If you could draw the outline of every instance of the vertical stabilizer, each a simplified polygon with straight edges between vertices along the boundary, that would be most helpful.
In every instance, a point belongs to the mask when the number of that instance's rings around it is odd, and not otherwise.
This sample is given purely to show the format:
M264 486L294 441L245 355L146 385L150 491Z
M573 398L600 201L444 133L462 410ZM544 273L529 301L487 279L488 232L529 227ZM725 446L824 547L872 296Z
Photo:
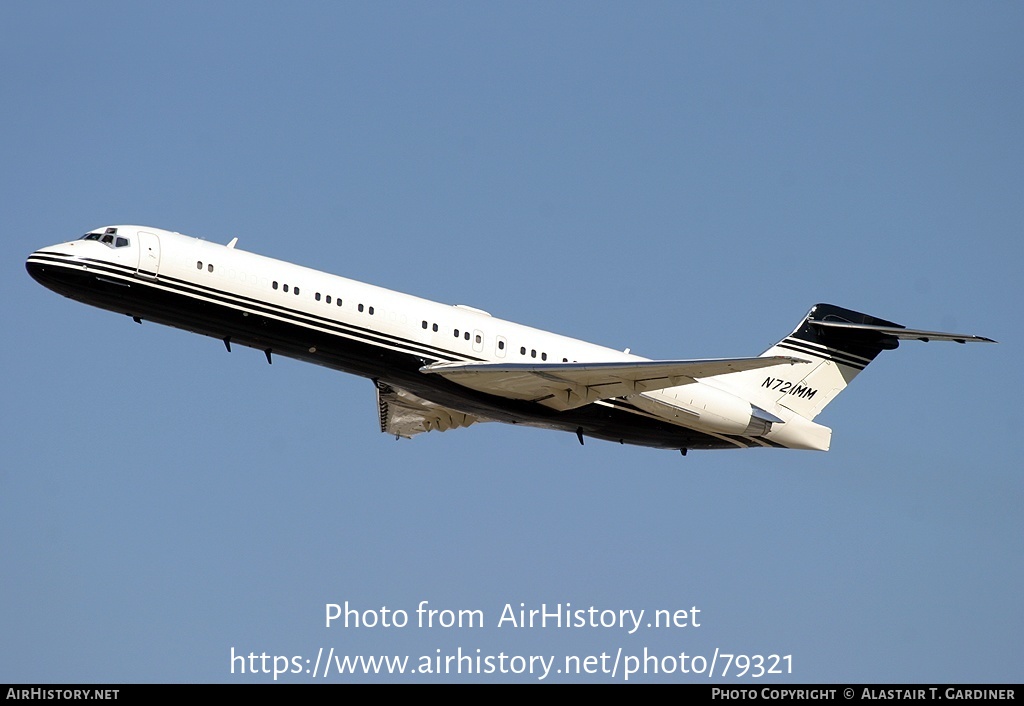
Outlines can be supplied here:
M721 377L721 384L742 395L769 411L781 407L792 411L809 420L813 419L882 351L898 348L900 340L971 342L995 342L989 338L973 335L910 329L898 324L830 304L816 304L808 313L797 328L789 335L764 352L761 356L796 355L808 362L758 371L749 371Z
M763 356L789 355L807 359L807 363L737 374L721 380L732 389L740 389L756 403L770 410L777 405L790 410L809 420L814 419L881 351L895 349L900 343L894 332L905 328L898 324L830 304L816 304L808 313L793 332L764 352Z

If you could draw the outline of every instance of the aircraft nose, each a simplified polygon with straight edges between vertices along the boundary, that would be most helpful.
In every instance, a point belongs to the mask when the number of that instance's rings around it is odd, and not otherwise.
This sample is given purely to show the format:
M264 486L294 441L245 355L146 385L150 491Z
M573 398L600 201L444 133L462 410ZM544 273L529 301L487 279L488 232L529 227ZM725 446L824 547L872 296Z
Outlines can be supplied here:
M62 280L61 273L68 273L67 263L74 262L72 254L45 248L36 251L29 255L26 261L26 269L29 275L39 283L54 291L58 291Z
M38 250L29 255L25 264L28 274L39 283L47 287L48 269L47 253L43 250Z

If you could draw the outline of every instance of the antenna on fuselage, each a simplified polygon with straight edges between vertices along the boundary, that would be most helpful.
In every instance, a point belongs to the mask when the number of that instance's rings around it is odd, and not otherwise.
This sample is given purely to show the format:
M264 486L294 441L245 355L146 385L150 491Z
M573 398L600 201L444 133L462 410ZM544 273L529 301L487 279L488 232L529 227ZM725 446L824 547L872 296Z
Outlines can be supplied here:
M239 238L235 237L225 246L229 248L233 249L237 243Z

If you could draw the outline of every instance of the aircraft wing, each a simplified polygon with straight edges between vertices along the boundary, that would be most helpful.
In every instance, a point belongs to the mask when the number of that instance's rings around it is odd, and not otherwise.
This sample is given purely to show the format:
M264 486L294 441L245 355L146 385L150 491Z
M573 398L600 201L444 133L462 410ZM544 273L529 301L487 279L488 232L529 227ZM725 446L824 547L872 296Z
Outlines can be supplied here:
M561 412L600 400L619 397L691 383L696 379L773 366L806 362L800 358L784 356L696 360L524 364L490 363L435 363L419 369L424 373L440 375L463 386L492 395L536 402Z
M377 387L377 399L381 431L400 437L411 438L413 435L429 431L446 431L454 428L467 427L476 422L487 420L453 410L423 399L402 389L378 382Z

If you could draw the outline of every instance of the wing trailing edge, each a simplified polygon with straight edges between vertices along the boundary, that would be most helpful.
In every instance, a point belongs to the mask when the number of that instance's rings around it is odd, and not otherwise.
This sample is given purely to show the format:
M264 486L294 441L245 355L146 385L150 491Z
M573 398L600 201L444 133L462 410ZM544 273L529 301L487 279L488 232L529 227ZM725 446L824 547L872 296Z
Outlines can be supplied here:
M535 402L559 411L569 410L598 401L693 383L698 379L775 366L803 363L804 359L788 356L695 360L525 364L491 363L435 363L419 369L424 373L440 375L453 382L477 391L501 397Z

